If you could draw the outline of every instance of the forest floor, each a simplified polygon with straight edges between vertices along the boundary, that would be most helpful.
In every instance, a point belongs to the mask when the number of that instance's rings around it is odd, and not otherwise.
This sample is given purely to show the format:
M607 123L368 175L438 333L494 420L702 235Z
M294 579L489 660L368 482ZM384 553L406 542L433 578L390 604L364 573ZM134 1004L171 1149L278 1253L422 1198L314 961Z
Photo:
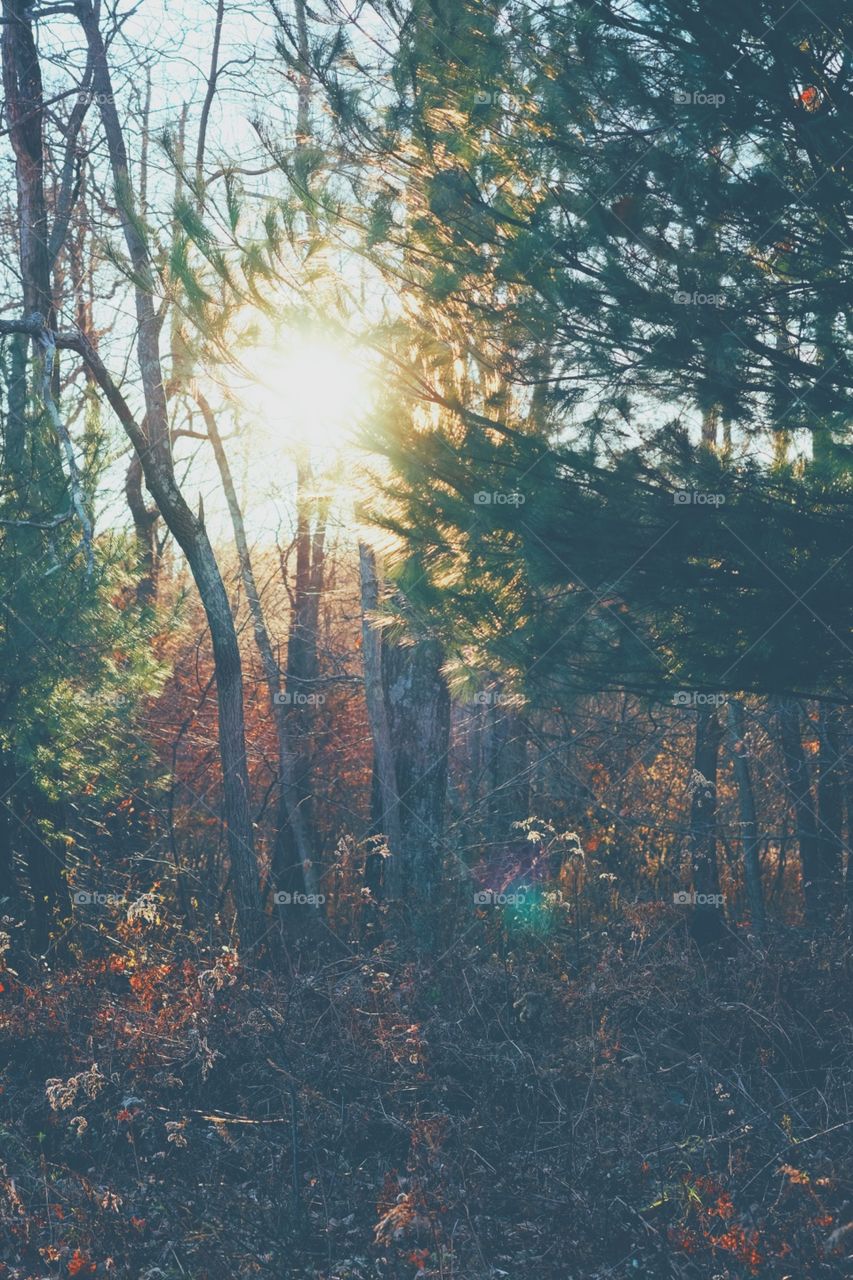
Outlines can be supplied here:
M853 1245L851 1125L851 951L843 937L779 930L760 948L745 934L722 954L700 957L674 907L636 906L605 929L579 938L558 929L512 930L492 916L418 960L388 940L366 951L307 943L292 946L282 972L248 972L229 949L207 958L177 935L153 947L150 922L130 924L100 954L51 972L22 964L0 977L0 1277L110 1276L155 1279L229 1280L249 1276L322 1280L486 1280L598 1280L607 1277L833 1277L845 1275Z

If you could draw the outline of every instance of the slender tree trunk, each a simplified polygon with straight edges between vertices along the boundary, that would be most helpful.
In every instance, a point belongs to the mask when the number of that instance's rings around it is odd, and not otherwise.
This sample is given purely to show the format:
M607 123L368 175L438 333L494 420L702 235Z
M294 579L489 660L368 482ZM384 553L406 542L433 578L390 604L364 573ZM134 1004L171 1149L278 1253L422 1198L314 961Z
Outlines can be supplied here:
M385 837L391 857L386 867L382 886L385 896L394 899L399 898L401 890L400 862L402 839L393 742L383 679L381 633L375 628L374 617L379 607L379 586L374 551L362 541L359 548L362 624L362 643L365 695L373 745L376 810L374 815L374 828Z
M841 761L839 712L837 708L822 705L819 719L820 749L817 774L819 885L819 892L826 914L832 917L838 916L843 908L844 812L843 789L840 768Z
M319 671L318 648L319 600L323 587L324 541L325 530L322 512L317 530L312 527L315 501L312 495L313 477L305 449L299 449L296 461L297 482L296 501L296 570L292 588L287 585L292 606L288 634L285 686L287 699L284 715L293 762L292 782L312 860L315 856L314 841L312 755L316 714L315 696Z
M52 326L55 320L50 287L50 268L48 226L44 190L43 115L43 91L39 60L31 23L32 7L28 0L3 0L2 62L6 117L16 164L20 250L24 310L27 315L38 313Z
M14 334L10 343L10 358L5 440L5 467L9 481L14 487L18 502L19 509L23 509L28 500L24 478L26 449L27 367L27 338L20 334Z
M776 707L789 796L792 803L797 831L806 918L812 923L818 923L821 916L821 893L820 856L816 814L808 768L802 744L799 706L793 699L780 699Z
M215 415L204 397L199 395L198 400L217 463L231 519L243 586L252 619L255 639L269 693L271 713L276 725L279 759L279 806L293 835L299 861L296 868L279 865L275 870L285 876L285 882L276 886L283 891L290 892L303 890L309 894L319 897L319 885L310 842L294 780L294 763L289 744L286 704L281 700L280 675L255 578L242 514L228 458L217 425ZM294 883L292 871L297 873L300 883Z
M153 605L157 602L160 574L160 551L158 539L158 513L156 507L150 508L145 501L143 471L139 456L133 455L130 460L125 480L125 494L133 523L137 550L137 572L136 598L140 605ZM141 146L139 170L139 207L143 217L147 206L148 168L151 95L151 68L147 68L141 127ZM90 332L90 326L78 320L78 326L82 332ZM176 184L180 181L181 168L177 166ZM186 112L186 105L180 121L183 128ZM175 362L173 354L172 368L174 377Z
M757 935L761 936L766 931L766 919L758 850L759 844L755 800L748 760L749 752L745 737L743 704L737 698L730 698L728 705L728 720L731 748L731 755L739 796L741 836L745 882L752 926Z
M705 899L695 903L691 928L695 939L701 943L717 941L723 935L725 917L722 905L706 900L720 896L720 886L716 847L717 775L719 748L723 732L715 708L700 707L697 714L694 766L691 782L692 799L691 812L691 848L693 884L696 895Z
M241 941L246 948L258 945L265 931L250 809L248 770L246 752L241 658L229 602L206 532L202 527L188 536L185 524L175 517L181 508L165 504L169 514L164 516L186 556L204 607L211 635L217 686L219 747L223 778L224 805L232 883ZM167 495L173 502L177 490Z
M31 21L32 7L28 0L2 0L2 68L6 123L15 161L17 193L17 223L24 316L42 316L53 326L55 317L51 286L51 258L49 244L49 228L44 185L44 119L43 88L38 53ZM11 382L8 408L6 464L14 483L20 482L26 449L27 367L27 338L18 333L13 339ZM50 442L48 452L57 475L62 474L58 442Z
M204 162L209 118L216 92L219 70L219 58L224 15L224 0L217 0L211 56L211 61L205 96L200 116L195 165L196 195L199 212L203 211L205 194L204 185Z
M853 772L847 763L843 768L839 764L839 772L841 776L841 803L844 822L842 826L843 837L842 850L845 860L841 873L842 910L845 915L848 931L853 927ZM851 750L851 741L849 711L840 712L837 726L839 738L838 744L841 755L841 762L847 761Z
M417 939L423 944L428 940L431 916L439 902L444 861L444 825L448 768L447 764L450 717L450 697L441 670L443 655L439 643L431 638L408 644L388 644L383 651L383 674L395 761L395 773L400 810L401 840L399 891Z
M529 816L528 730L523 718L509 706L498 704L487 707L487 715L490 725L488 740L490 753L489 770L490 785L487 800L487 818L493 841L506 841L513 837L512 824Z
M157 535L158 513L156 508L149 508L146 503L143 490L143 470L139 456L135 454L131 457L125 481L125 492L134 527L137 550L137 561L138 575L136 594L138 602L143 605L156 603L159 579L159 549Z
M845 847L847 851L847 862L844 869L844 909L847 920L848 932L853 931L853 782L849 779L849 770L844 782L844 811L847 816L847 843Z
M15 822L12 811L13 796L18 781L17 772L8 753L1 753L0 758L0 916L7 915L17 920L23 920L23 896L16 865L15 852ZM14 938L17 944L21 939Z

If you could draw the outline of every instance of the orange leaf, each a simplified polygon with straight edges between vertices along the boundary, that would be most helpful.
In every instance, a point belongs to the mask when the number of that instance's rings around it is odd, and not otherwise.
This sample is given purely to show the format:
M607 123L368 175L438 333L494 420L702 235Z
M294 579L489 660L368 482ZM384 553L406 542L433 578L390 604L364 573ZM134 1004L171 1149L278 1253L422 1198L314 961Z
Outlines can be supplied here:
M96 1271L96 1264L89 1262L79 1249L75 1249L73 1254L68 1263L68 1271L71 1276L75 1276L84 1273L91 1274Z

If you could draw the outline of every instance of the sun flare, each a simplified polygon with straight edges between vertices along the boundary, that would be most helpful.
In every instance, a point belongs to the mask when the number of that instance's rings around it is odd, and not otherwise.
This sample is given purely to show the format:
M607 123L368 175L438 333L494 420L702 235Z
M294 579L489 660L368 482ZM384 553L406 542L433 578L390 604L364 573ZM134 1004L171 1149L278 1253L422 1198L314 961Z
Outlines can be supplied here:
M348 344L333 336L290 332L283 335L276 343L254 351L243 363L249 375L239 393L240 399L262 426L279 439L324 451L339 451L352 439L369 406L371 395L371 376L365 360Z

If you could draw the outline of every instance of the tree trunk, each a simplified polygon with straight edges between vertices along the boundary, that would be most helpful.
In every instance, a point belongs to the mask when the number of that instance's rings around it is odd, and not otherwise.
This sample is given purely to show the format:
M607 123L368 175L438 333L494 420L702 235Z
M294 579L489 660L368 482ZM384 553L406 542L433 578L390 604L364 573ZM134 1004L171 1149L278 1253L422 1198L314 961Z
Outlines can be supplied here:
M139 575L136 590L137 601L142 605L154 604L157 598L159 574L159 550L157 536L158 514L156 508L149 508L145 501L143 490L143 469L138 455L134 454L130 460L125 482L125 492L134 527L137 549L137 567Z
M719 899L720 887L716 848L717 775L719 749L722 733L719 719L715 708L700 707L697 714L694 766L691 782L692 799L690 829L693 884L696 897L691 925L692 934L700 944L719 940L724 932L725 915Z
M839 711L836 707L821 706L819 723L820 743L817 779L817 793L819 824L818 837L818 859L819 893L825 913L835 918L843 908L844 810L842 780L840 770L841 761Z
M450 711L450 697L441 670L443 655L439 643L431 638L409 644L388 644L383 651L383 674L394 754L401 829L401 850L399 874L399 892L420 943L426 941L431 912L437 905L442 880Z
M279 763L279 824L285 818L294 839L298 860L295 868L286 864L280 859L281 845L277 842L276 873L281 879L276 888L283 892L304 892L319 898L319 886L310 843L294 780L294 764L288 737L287 708L281 697L280 676L255 578L241 509L228 458L217 425L215 416L204 396L197 395L198 400L217 463L230 515L243 585L252 619L254 634L269 693L271 711L277 730Z
M793 699L780 699L777 705L777 714L789 796L793 806L797 832L806 918L812 923L818 923L821 917L821 891L820 856L816 814L808 768L802 744L799 706Z
M488 742L490 752L489 769L490 784L486 817L494 842L506 841L513 837L512 823L529 817L528 729L522 717L509 706L498 703L487 706L487 716L490 723Z
M19 921L23 920L23 897L15 857L15 822L12 810L12 794L15 790L19 779L12 760L6 752L0 755L0 916L9 916ZM13 936L13 941L19 945L20 939Z
M386 897L398 899L401 891L400 863L402 840L395 758L383 679L382 660L383 646L380 632L376 629L373 619L379 607L379 586L374 552L366 543L359 542L362 625L362 646L365 695L373 747L375 790L374 829L384 836L391 856L382 879L382 889Z
M296 462L297 480L296 503L296 571L292 589L285 583L290 595L291 613L288 636L285 684L287 703L284 709L284 717L292 758L292 785L311 859L316 857L313 811L313 749L316 714L316 692L319 673L318 644L319 606L324 580L325 516L328 503L321 503L314 522L316 501L312 495L313 477L305 450L300 448Z
M31 22L32 7L28 0L2 0L2 68L6 123L15 160L19 254L24 316L43 316L51 326L56 322L52 295L48 221L44 187L44 117L43 90L39 59ZM11 380L9 394L6 465L14 484L20 484L26 449L27 369L27 340L23 334L13 337ZM50 441L48 450L55 473L61 475L58 442ZM36 496L35 507L42 506Z
M759 845L755 802L748 760L749 750L745 738L743 705L737 698L730 698L728 705L728 717L731 746L731 756L739 794L741 838L743 854L744 876L752 926L757 935L761 936L766 931L766 919L758 850Z
M37 313L45 317L51 328L55 322L50 286L50 269L48 223L44 192L43 91L39 60L31 24L32 6L28 0L3 0L2 60L6 118L16 164L19 233L24 313L29 316Z

